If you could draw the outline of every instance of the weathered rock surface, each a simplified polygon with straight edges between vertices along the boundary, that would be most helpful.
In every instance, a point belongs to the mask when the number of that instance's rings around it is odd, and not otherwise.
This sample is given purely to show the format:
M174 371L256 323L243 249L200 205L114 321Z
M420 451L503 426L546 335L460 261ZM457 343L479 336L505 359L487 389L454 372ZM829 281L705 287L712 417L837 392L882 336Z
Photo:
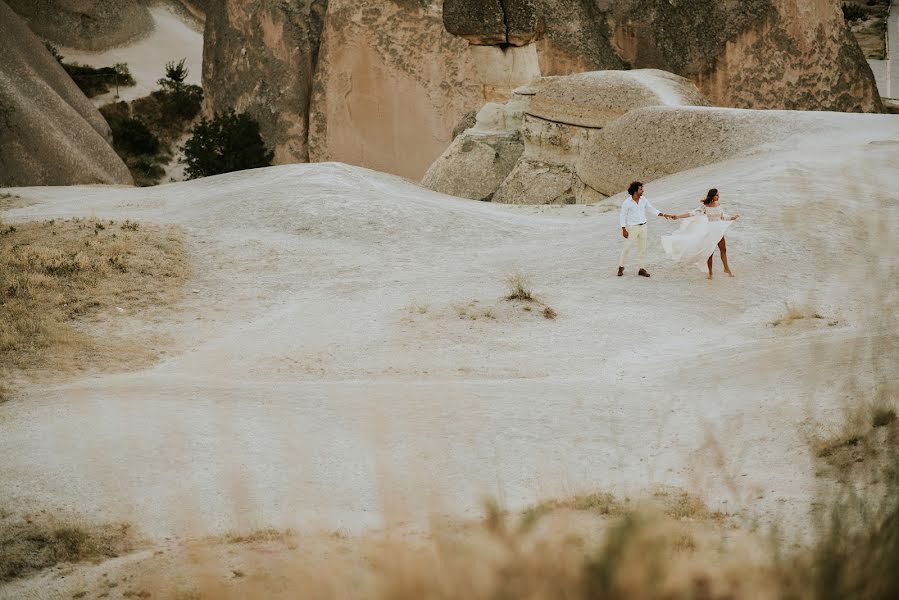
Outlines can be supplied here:
M23 21L4 2L0 1L0 94L0 186L65 185L99 183L131 184L132 180L127 168L110 146L111 136L107 123Z
M517 90L507 105L487 104L478 115L476 125L460 134L442 157L432 165L422 183L429 188L456 196L516 204L566 204L595 202L619 192L635 179L650 181L669 174L731 158L763 144L790 135L797 114L781 111L768 113L707 107L709 103L690 80L657 70L608 71L539 79ZM512 151L506 141L514 139L523 149ZM515 153L520 155L513 167L508 166Z
M633 68L658 68L689 78L718 105L734 107L853 111L880 111L881 106L871 70L843 18L839 2L831 0L705 0L676 1L662 0L595 0L595 6L588 0L575 1L574 16L593 20L594 27L583 27L576 17L560 33L558 18L571 3L567 0L540 0L542 13L558 19L548 21L547 46L551 55L582 56L593 69L618 68L598 34L606 35L617 58ZM541 62L544 74L555 74L554 65Z
M138 0L8 0L8 6L25 19L33 32L57 44L83 50L102 50L125 43L152 30L154 25L146 4Z
M463 38L475 45L503 45L524 46L537 40L543 35L544 25L536 0L444 0L443 18L446 30L452 34Z
M688 80L666 72L652 69L648 70L594 72L544 79L528 108L528 114L550 121L585 127L602 127L633 109L646 106L685 105L709 105L708 101Z
M751 152L760 145L784 139L801 126L808 132L812 115L775 111L760 111L722 108L657 106L635 109L611 123L583 145L573 168L583 182L605 197L622 192L632 180L651 181L667 175L718 162Z
M495 192L514 167L524 150L520 129L524 121L527 96L516 95L506 104L488 103L478 113L472 126L457 136L449 148L430 166L421 183L430 189L451 195L480 200L491 200Z
M484 95L466 42L447 33L443 26L440 5L429 2L399 2L380 0L330 0L324 26L319 62L315 76L309 132L310 161L336 160L419 179L450 142L453 128L463 114L483 104Z
M305 0L289 4L274 0L229 1L207 10L204 61L204 86L208 113L233 108L250 112L260 122L263 138L275 152L275 163L336 160L419 179L451 141L453 128L465 112L478 109L487 98L467 43L444 31L440 2L377 0ZM507 98L509 88L501 89Z
M259 121L261 134L266 143L275 153L274 160L276 164L307 161L309 157L307 142L309 108L327 0L301 0L287 4L276 0L229 0L221 3L207 2L203 63L203 86L207 113L222 112L230 108L249 113Z

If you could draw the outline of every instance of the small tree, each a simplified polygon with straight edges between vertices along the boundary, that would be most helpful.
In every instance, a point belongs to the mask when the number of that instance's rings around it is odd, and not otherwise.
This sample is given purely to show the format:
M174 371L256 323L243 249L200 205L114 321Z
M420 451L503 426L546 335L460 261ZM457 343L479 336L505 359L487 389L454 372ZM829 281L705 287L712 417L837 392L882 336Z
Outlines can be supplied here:
M177 62L171 61L165 64L166 76L157 82L162 89L157 93L166 113L172 117L187 120L193 120L200 112L203 96L202 87L185 83L189 70L185 65L185 58Z
M115 73L115 82L116 90L115 97L119 99L119 88L120 82L134 81L130 73L127 63L116 63L112 66Z
M258 122L246 113L237 114L231 110L222 114L217 113L212 120L203 119L191 129L191 137L184 146L186 167L185 172L188 179L192 179L241 170L270 166L274 154L267 149L260 135Z
M189 69L185 65L186 59L182 58L179 62L172 61L168 62L165 67L166 73L166 77L158 80L158 84L164 89L168 91L180 91L185 84L186 79L189 73Z

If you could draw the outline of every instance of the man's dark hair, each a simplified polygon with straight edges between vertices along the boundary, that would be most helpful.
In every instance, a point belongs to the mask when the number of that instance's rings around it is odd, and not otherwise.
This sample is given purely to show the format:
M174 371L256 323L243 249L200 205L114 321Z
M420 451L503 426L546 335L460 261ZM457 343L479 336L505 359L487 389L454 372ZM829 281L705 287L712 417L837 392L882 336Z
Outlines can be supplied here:
M635 181L630 184L630 185L628 189L628 193L633 196L643 184L641 183L643 182Z

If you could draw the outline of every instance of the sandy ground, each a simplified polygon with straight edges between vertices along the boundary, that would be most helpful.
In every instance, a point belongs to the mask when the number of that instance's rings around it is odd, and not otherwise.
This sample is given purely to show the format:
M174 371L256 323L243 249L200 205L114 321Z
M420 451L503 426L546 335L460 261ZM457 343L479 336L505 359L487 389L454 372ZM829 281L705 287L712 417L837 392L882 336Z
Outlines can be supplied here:
M174 320L128 325L175 339L166 360L150 368L125 374L95 375L60 384L28 384L0 409L0 504L23 510L68 510L101 520L128 520L152 540L271 526L327 531L424 522L427 513L474 516L484 495L492 495L511 508L588 489L628 494L662 483L700 493L713 508L800 523L817 489L805 436L814 423L839 423L844 405L866 399L878 370L895 384L899 157L899 116L821 114L831 125L827 132L795 136L744 157L648 183L647 194L661 210L682 212L694 207L708 186L720 187L725 209L744 215L727 233L735 277L707 281L695 266L667 264L658 237L677 226L659 219L650 223L650 279L615 275L620 238L616 212L608 206L516 207L450 198L393 176L333 163L275 167L150 188L81 187L8 189L36 203L4 212L4 222L79 215L178 224L186 229L196 273L188 299ZM506 275L519 270L531 275L535 292L560 315L553 321L504 299ZM809 318L775 327L787 304L806 305Z
M164 3L157 3L150 7L155 27L148 35L132 43L100 52L91 52L62 47L58 48L66 63L76 62L96 67L111 66L120 62L127 63L136 85L119 88L120 100L129 101L146 96L158 88L157 80L165 76L165 64L170 61L178 61L183 58L189 70L187 83L201 85L203 41L202 25L186 16L185 11ZM108 93L90 99L96 107L116 101L114 89Z

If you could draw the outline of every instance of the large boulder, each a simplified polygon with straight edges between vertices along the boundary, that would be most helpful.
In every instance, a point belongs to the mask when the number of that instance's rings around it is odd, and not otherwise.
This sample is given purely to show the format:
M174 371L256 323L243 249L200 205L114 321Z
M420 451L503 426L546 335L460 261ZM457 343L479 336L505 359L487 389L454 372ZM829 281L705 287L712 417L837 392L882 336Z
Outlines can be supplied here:
M536 0L444 0L443 18L446 30L452 34L463 38L475 45L502 45L524 46L537 40L543 35L544 25Z
M132 179L128 169L110 146L111 136L107 123L28 27L4 2L0 0L0 95L0 187L104 183L131 184Z
M611 123L581 147L573 167L581 181L604 197L622 192L632 180L650 181L675 173L726 160L747 153L764 144L782 140L800 127L807 132L811 125L808 119L797 119L804 115L782 111L760 111L722 108L675 106L654 106L635 109Z
M433 165L423 183L430 188L463 197L515 204L577 204L597 202L623 191L632 180L648 181L750 153L767 144L788 145L790 136L798 132L826 131L829 122L825 115L813 112L765 111L711 107L690 80L657 70L590 72L571 76L542 78L519 90L505 107L487 104L481 113L517 115L494 130L510 137L517 133L525 148L511 170L505 161L493 160L493 164L501 163L504 178L495 189L496 178L483 173L491 153L471 144L467 155L463 146L466 141L484 141L488 134L480 114L476 125L460 134L447 153ZM496 137L484 143L496 150Z
M8 5L27 21L32 31L56 44L83 50L102 50L125 43L152 31L154 24L146 3L136 0L7 0Z
M571 125L596 128L605 126L611 121L636 108L650 106L709 105L708 100L686 79L661 70L650 69L646 70L589 72L563 77L545 78L528 107L528 114L546 120Z
M457 136L449 147L430 167L422 180L423 185L433 190L455 196L488 201L492 199L495 192L515 166L524 150L520 129L523 124L528 97L517 94L506 104L488 103L478 112L472 125Z

